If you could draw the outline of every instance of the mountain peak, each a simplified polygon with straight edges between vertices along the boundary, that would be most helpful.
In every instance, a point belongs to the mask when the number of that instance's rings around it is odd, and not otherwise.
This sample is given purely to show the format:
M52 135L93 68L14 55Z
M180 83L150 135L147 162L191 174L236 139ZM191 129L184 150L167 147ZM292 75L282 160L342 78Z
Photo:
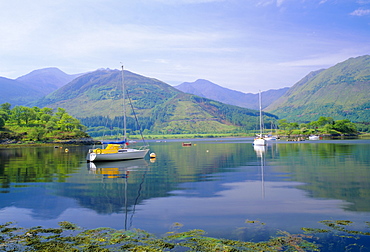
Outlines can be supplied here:
M65 73L58 68L54 67L47 67L49 68L38 69L31 72L27 74L17 78L16 81L24 84L24 85L34 89L44 95L52 92L63 86L71 81L79 75L69 75Z
M196 84L200 83L201 84L206 83L216 85L218 84L215 84L210 81L203 79L198 79L193 83L198 83Z

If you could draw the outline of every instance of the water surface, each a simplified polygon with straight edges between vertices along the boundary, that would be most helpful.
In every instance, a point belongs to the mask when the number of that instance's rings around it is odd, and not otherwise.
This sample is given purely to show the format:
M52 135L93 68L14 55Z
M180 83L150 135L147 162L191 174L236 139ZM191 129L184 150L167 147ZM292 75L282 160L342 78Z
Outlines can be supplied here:
M84 228L109 227L120 229L139 228L158 235L175 230L174 222L183 224L179 232L194 229L204 229L210 236L242 240L264 241L281 229L293 233L302 233L301 227L325 228L319 221L326 220L351 220L356 230L369 231L370 209L370 140L328 140L296 142L276 141L261 149L252 147L252 139L214 139L192 140L192 147L183 147L180 140L170 141L150 142L151 149L158 157L154 160L149 159L117 162L86 163L85 158L89 146L29 147L0 149L0 223L12 221L23 227L39 226L54 227L61 221L70 221Z

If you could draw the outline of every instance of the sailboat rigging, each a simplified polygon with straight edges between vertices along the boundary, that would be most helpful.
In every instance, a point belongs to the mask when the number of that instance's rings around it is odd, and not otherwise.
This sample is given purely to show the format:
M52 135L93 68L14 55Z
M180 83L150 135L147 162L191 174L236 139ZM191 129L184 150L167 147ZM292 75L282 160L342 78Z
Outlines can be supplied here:
M122 72L121 76L123 95L123 124L124 132L123 130L124 136L122 141L118 141L102 142L103 148L95 148L89 150L86 158L88 162L97 161L110 161L127 160L144 158L149 150L148 145L143 146L140 148L134 148L128 147L127 133L126 112L125 90L124 77L124 69L122 65ZM104 149L105 144L106 146Z

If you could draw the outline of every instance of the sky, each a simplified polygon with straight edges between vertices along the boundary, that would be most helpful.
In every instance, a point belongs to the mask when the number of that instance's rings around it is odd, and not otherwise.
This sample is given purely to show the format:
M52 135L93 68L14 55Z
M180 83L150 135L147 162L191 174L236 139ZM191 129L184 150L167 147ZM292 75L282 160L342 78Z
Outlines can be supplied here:
M135 73L160 80L172 85L177 85L183 82L193 82L198 79L205 79L223 87L247 93L290 87L312 71L330 67L349 58L370 54L370 0L73 0L0 0L0 76L14 79L37 69L56 67L68 74L82 73L102 68L119 69L123 64L125 69Z

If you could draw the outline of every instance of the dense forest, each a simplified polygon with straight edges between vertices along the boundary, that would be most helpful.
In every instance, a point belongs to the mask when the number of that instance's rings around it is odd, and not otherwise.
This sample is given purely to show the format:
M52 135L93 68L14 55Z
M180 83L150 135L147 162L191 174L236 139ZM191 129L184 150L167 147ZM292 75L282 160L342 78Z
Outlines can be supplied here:
M65 109L59 107L55 113L52 108L47 108L16 106L11 109L11 104L5 103L0 105L0 139L7 141L46 141L71 139L75 139L89 137L85 132L87 128L77 119L68 114Z

